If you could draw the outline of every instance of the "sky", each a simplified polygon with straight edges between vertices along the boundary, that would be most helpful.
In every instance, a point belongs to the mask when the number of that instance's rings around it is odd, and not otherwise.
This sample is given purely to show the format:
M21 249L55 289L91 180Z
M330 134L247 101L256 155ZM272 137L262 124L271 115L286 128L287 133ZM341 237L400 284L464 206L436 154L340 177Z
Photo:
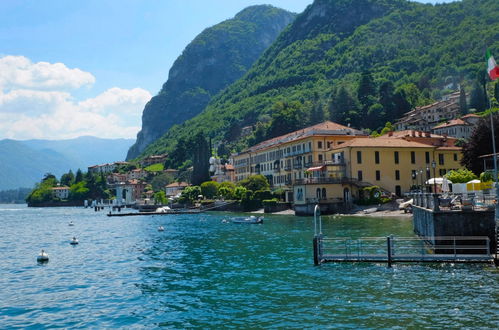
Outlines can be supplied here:
M269 4L297 13L301 12L314 0L91 0L79 1L57 0L0 0L0 139L65 139L88 135L106 138L134 138L140 129L142 112L145 105L159 90L168 77L168 72L173 63L190 41L206 28L233 17L240 11L250 5ZM448 1L420 1L435 3Z

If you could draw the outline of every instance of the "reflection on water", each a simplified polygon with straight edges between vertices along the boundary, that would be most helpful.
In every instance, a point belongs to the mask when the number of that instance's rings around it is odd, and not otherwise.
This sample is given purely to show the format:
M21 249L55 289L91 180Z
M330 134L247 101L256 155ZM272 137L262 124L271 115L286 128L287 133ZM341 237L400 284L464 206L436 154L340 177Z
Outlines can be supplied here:
M313 219L288 216L267 216L264 225L237 225L221 222L229 216L225 213L117 218L107 218L104 212L74 208L46 209L30 209L10 206L0 206L2 226L0 233L0 249L4 262L0 268L0 318L2 327L140 327L166 326L175 328L196 327L319 327L323 326L376 328L381 327L498 327L498 303L499 273L493 267L480 265L395 265L393 269L374 264L329 264L314 268L312 260ZM325 217L323 230L326 235L355 238L366 236L412 236L412 222L406 219L342 218ZM44 265L37 265L36 256L43 247L50 255L50 262ZM75 235L81 243L72 248L67 241ZM160 224L166 229L162 232L156 231ZM67 226L71 219L76 226Z

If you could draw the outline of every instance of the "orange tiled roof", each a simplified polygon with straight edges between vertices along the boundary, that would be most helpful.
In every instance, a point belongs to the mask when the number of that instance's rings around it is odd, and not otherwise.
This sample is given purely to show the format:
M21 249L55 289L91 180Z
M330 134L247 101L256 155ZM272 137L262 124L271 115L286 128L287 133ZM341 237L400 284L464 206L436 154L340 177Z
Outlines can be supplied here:
M397 139L381 137L375 138L362 138L358 139L356 138L346 142L340 145L335 146L333 149L341 149L347 147L386 147L388 148L397 147L426 148L430 148L431 146L422 143L404 140L405 139Z
M259 150L268 148L282 143L294 141L299 140L306 137L316 135L348 135L352 136L359 135L365 135L364 133L358 130L329 121L325 121L325 122L318 124L299 130L274 138L264 141L245 150L245 152L253 152Z
M463 118L468 118L472 117L481 118L481 116L474 114L467 114L467 115L460 117Z
M433 129L437 129L454 126L458 126L463 125L468 126L470 125L461 119L454 119L444 123L443 123L434 127L433 128Z
M185 182L175 182L173 183L172 183L166 186L166 188L185 187L189 186L189 184Z

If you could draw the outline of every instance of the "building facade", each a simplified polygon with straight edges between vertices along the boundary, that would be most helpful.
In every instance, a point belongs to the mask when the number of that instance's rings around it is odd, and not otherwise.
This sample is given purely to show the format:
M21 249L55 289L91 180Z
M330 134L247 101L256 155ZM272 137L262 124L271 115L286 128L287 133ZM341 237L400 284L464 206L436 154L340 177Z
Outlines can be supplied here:
M306 177L306 169L326 160L326 152L330 149L353 139L367 137L365 133L330 121L326 122L271 139L258 144L238 154L232 155L235 172L235 182L241 181L251 175L260 174L265 176L273 188L282 188L286 190L286 201L291 202L294 198L293 183Z
M470 138L473 131L481 117L477 115L473 114L469 114L458 119L451 120L433 127L431 131L436 134L449 136L457 138L468 139Z

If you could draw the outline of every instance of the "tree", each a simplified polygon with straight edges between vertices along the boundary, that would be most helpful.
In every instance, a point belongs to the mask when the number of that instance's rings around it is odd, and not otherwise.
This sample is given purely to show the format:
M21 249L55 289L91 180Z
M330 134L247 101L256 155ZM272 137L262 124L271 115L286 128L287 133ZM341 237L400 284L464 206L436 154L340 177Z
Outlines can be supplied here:
M392 120L397 119L396 108L395 110L394 87L392 81L385 81L380 84L379 91L379 104L381 104L383 108L383 112L384 112L388 120Z
M206 197L207 198L212 199L217 196L219 185L219 183L215 181L206 181L208 182L203 182L200 187L201 187L201 189L202 195Z
M166 197L166 193L163 191L159 191L154 194L154 203L157 204L165 205L168 203L168 199Z
M292 102L285 102L279 101L274 104L272 111L272 121L268 131L267 138L271 138L286 134L287 133L298 130L304 123L302 113L302 104L296 101Z
M322 101L321 103L319 95L315 90L314 92L314 97L311 111L310 116L310 120L309 125L314 125L320 123L324 121L324 111Z
M474 109L478 112L484 111L487 107L487 103L485 100L486 97L483 88L479 82L480 81L475 81L472 88L470 96L470 108Z
M494 97L496 100L496 102L499 102L499 81L496 81L494 85Z
M466 115L468 112L468 108L467 103L465 90L462 87L460 90L459 104L460 110L461 115Z
M358 106L357 102L344 85L341 85L337 90L333 92L329 101L328 106L329 115L331 120L338 123L345 125L350 124L357 127L358 119Z
M254 191L261 190L265 190L269 189L270 186L265 176L261 175L253 175L239 182L240 185L248 190Z
M75 178L74 183L78 183L82 181L83 179L83 174L81 170L79 168L76 173L76 174Z
M194 137L192 145L193 145L193 154L192 159L193 165L192 182L194 185L198 185L210 179L209 172L209 159L211 155L208 143L202 131Z
M376 97L376 86L373 79L371 72L367 70L362 72L357 91L357 98L361 106L361 111L360 115L363 117L367 115L370 107L375 103Z
M461 160L461 164L474 173L481 173L483 170L483 160L478 157L484 155L493 153L492 147L490 121L488 116L480 120L474 130L467 143L464 144L462 152L463 156ZM499 132L499 118L498 114L493 114L493 120L495 132ZM498 147L499 145L499 134L495 133L495 142Z
M235 195L235 189L232 188L228 186L224 186L220 185L220 186L218 189L218 194L225 199L233 199Z
M179 201L182 203L192 203L196 200L197 200L199 195L201 195L201 188L198 186L189 186L184 189L181 194Z
M89 192L90 192L89 188L87 188L85 183L84 181L80 181L80 182L73 184L70 188L70 194L69 198L72 200L76 200L78 201L87 199L89 196Z
M472 180L477 179L477 175L476 175L471 171L467 169L460 169L456 170L452 170L448 172L445 176L453 183L466 183Z
M162 173L162 174L155 176L151 181L151 186L152 184L153 191L159 191L164 189L166 185L167 185L174 181L172 175L167 173Z

